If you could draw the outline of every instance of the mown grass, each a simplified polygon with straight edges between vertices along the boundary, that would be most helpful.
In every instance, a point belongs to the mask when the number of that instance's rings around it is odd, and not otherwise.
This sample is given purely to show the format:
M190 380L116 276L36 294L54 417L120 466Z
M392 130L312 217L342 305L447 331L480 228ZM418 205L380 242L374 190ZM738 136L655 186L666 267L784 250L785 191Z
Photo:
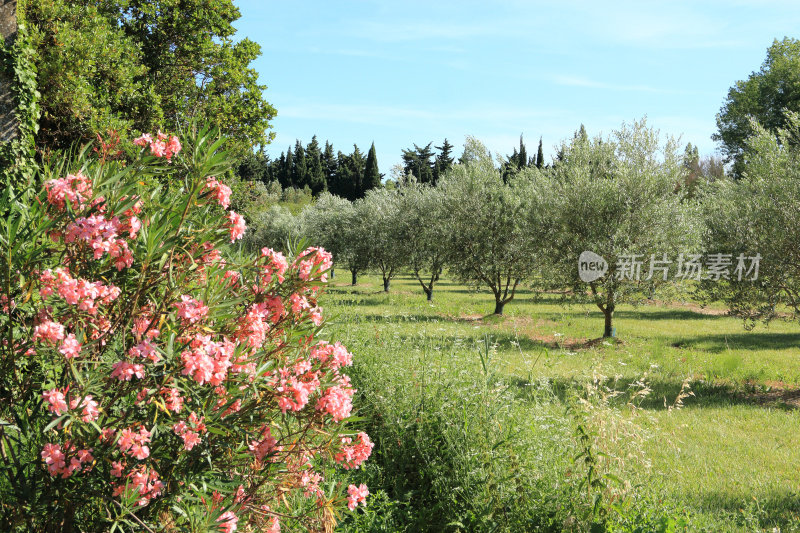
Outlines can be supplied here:
M379 443L374 470L362 473L380 490L373 513L350 527L356 530L449 530L579 530L580 469L569 460L577 452L569 410L586 390L649 391L645 396L609 398L599 409L597 447L617 458L606 467L629 484L628 500L640 503L637 513L660 512L687 518L690 530L797 530L800 523L800 443L799 433L800 329L796 323L778 322L746 332L740 320L726 316L720 306L702 307L690 301L619 307L615 319L618 341L602 341L602 313L588 306L563 307L555 294L537 295L524 290L507 306L504 318L486 316L493 308L492 296L445 279L438 284L432 304L426 301L416 281L404 276L393 281L390 293L383 293L378 278L362 276L356 288L335 279L323 301L332 320L329 334L347 344L355 354L354 382L362 390L363 412ZM493 344L487 368L478 353L487 338ZM480 512L476 490L497 495ZM511 489L525 495L524 501L498 494ZM691 390L677 409L676 398ZM408 463L402 472L391 461ZM414 441L403 451L404 440Z

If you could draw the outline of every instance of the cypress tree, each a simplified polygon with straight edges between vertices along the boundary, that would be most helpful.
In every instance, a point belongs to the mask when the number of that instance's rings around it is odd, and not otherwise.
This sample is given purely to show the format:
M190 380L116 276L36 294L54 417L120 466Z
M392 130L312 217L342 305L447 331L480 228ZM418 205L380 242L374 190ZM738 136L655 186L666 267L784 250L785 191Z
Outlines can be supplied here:
M326 140L325 148L322 157L322 164L325 182L325 189L332 191L336 173L337 173L338 163L337 157L335 156L332 145Z
M315 134L306 148L307 173L308 177L308 184L312 191L312 194L316 196L325 189L326 181L322 161L322 154Z
M295 146L294 159L294 163L292 171L292 180L296 187L301 189L310 185L309 181L305 151L299 140L297 140Z
M540 141L538 147L536 159L535 163L537 168L541 169L543 166L544 162L543 147L542 139L540 136Z
M283 189L286 189L294 186L293 180L293 155L290 147L287 151L286 156L281 158L283 163L279 179L281 185Z
M520 136L519 148L519 152L517 160L517 168L520 169L524 168L528 165L528 161L526 148L524 143L522 133Z
M363 197L365 195L367 190L380 187L381 183L381 175L379 170L374 142L373 142L368 152L365 164L365 169L359 197Z

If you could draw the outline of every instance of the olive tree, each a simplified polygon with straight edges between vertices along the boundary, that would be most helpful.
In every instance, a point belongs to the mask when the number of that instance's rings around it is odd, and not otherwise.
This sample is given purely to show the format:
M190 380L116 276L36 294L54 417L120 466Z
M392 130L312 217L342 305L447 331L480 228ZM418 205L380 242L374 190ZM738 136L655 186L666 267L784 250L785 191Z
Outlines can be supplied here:
M317 197L316 202L306 207L303 212L307 236L315 245L323 247L333 255L334 268L340 264L346 264L345 256L354 210L351 202L347 200L326 192ZM331 269L332 278L335 270Z
M445 264L447 253L448 231L443 189L424 185L410 184L400 188L400 205L398 227L400 234L398 243L408 265L423 289L428 301L432 301L434 286L439 279Z
M256 211L248 222L250 227L245 235L245 246L251 249L259 249L263 247L267 247L288 252L293 249L295 244L305 237L305 233L302 214L295 216L285 206L273 205L266 210Z
M733 314L746 319L751 326L757 319L767 321L775 317L781 304L788 306L796 317L800 316L800 151L796 141L800 136L800 114L787 112L787 126L774 132L767 130L753 120L750 126L754 133L747 141L747 157L744 164L742 178L736 181L723 179L703 194L703 212L706 225L704 244L707 248L722 251L731 256L731 273L728 282L708 286L712 295L725 301Z
M494 314L502 315L506 304L512 300L520 284L531 277L537 266L536 253L538 243L523 215L525 206L522 190L514 180L508 185L504 184L501 174L493 165L491 154L480 142L468 136L465 151L470 157L464 159L465 163L456 165L445 175L439 186L444 196L444 222L448 230L448 266L461 280L477 287L483 286L491 290L495 299Z
M365 197L355 202L357 211L361 220L366 223L366 232L359 236L368 251L368 260L370 267L378 269L381 273L384 291L388 293L391 280L405 264L405 255L402 250L400 229L401 209L400 196L396 190L378 189L369 190Z
M656 286L674 277L680 254L695 251L697 239L696 210L693 204L676 193L676 186L683 177L682 160L676 139L668 138L662 143L658 131L648 127L645 120L624 125L607 138L578 136L561 146L562 158L539 183L551 201L551 251L548 255L549 277L570 289L568 297L574 300L592 302L603 312L605 320L603 337L612 336L613 315L618 304L651 294ZM605 263L606 271L602 276L584 282L579 271L579 259L584 252L597 254L596 263Z

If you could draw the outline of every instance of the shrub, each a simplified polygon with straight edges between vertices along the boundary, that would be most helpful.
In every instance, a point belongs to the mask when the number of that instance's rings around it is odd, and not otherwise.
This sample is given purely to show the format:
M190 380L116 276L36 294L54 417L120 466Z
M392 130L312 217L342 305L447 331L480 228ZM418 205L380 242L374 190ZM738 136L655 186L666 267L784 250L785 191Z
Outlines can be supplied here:
M1 336L0 409L0 529L32 531L182 530L230 532L246 526L278 532L281 523L322 530L333 528L340 506L356 507L369 493L365 485L343 488L336 470L358 468L371 452L369 436L348 429L354 390L342 369L353 361L345 346L319 340L323 310L316 304L331 264L330 254L316 247L287 256L266 248L253 258L229 246L246 231L243 218L227 208L230 190L216 179L232 164L212 131L204 129L188 138L182 147L177 137L140 136L141 153L127 164L103 153L97 161L85 149L76 160L57 165L41 189L2 193L0 229ZM183 181L168 193L158 184L157 175Z

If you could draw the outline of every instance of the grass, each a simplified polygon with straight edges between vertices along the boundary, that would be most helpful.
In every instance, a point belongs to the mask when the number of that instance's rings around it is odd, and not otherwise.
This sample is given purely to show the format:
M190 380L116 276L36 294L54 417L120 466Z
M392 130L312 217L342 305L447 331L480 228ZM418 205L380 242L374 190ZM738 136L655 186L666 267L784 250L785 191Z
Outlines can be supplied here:
M574 396L591 387L626 391L646 386L649 391L632 410L623 399L610 399L598 422L598 446L618 458L614 472L634 487L628 494L691 518L689 530L797 530L800 516L800 448L797 444L800 397L800 329L796 323L778 322L746 332L740 320L726 316L722 307L703 308L690 301L619 307L614 320L619 342L602 342L602 316L599 310L582 306L563 307L556 295L536 295L524 290L506 308L504 317L485 316L493 309L493 296L445 279L437 285L433 303L427 302L416 281L406 276L393 280L390 294L383 293L379 278L363 275L355 288L336 278L322 301L332 319L328 334L348 345L358 360L354 373L372 432L389 432L391 424L380 417L393 416L408 429L391 434L396 440L436 419L428 431L446 434L472 415L486 434L482 438L457 434L451 443L414 441L420 446L412 458L378 434L381 471L365 472L382 490L374 513L355 525L355 530L418 530L420 509L404 491L432 499L427 503L441 515L452 514L439 530L580 530L571 523L578 485L566 477L575 468L568 459L575 446L566 410ZM529 487L531 498L545 498L550 503L517 505L508 499L489 504L484 516L451 486L453 503L443 503L419 484L448 484L447 476L460 479L477 491L513 470L506 484ZM514 442L489 450L501 464L483 468L480 474L458 472L458 463L472 463L482 449L496 445L501 434ZM421 472L390 473L392 461L412 461ZM417 457L427 445L451 450L430 460ZM491 339L491 362L486 368L478 354L485 339ZM686 381L695 395L684 397L682 409L672 408ZM524 523L498 517L510 508L527 516ZM447 452L460 458L431 475L431 465L447 462ZM496 413L483 412L486 403L495 403ZM471 526L461 519L472 512ZM610 431L611 419L622 425ZM429 477L411 480L412 474ZM515 433L505 434L509 424Z

